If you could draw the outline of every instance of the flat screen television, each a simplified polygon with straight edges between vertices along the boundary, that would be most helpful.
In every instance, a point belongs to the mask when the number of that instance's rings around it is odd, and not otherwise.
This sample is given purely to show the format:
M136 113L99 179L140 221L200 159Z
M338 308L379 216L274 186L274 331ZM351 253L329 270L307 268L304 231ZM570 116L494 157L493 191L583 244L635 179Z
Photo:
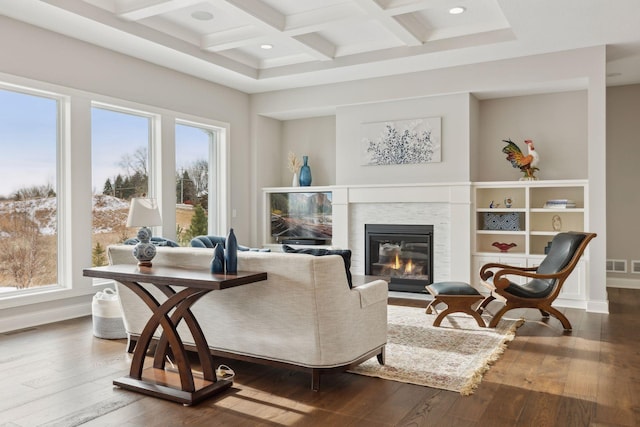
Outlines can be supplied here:
M330 244L332 237L332 192L328 191L316 192L311 191L307 192L292 192L270 193L271 235L276 243L318 245Z

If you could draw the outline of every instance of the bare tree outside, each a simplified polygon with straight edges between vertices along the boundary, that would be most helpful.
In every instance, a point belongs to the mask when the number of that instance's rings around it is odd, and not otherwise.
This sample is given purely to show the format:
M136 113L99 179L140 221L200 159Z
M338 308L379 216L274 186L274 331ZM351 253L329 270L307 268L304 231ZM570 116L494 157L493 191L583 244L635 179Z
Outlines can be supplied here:
M40 276L46 272L48 252L38 223L32 219L30 213L22 211L10 214L8 220L10 227L7 227L9 236L3 250L0 254L0 268L5 278L10 280L9 286L14 286L18 289L28 288L35 284L43 284L34 282L43 282ZM55 283L55 270L54 273L54 280L48 283Z
M191 164L186 170L195 187L196 193L199 196L203 195L208 193L209 171L209 162L203 159L198 159Z
M125 171L125 175L132 176L136 174L139 174L143 176L148 176L148 152L147 147L138 147L131 155L131 153L123 155L119 165Z

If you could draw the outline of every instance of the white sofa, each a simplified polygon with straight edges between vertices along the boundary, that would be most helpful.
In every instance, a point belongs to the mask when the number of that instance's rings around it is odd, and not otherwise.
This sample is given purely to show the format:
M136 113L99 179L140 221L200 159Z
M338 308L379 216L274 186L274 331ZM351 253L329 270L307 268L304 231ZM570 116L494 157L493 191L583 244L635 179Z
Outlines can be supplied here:
M387 337L387 308L388 286L385 281L377 280L349 289L343 260L339 255L318 256L272 252L238 252L238 269L242 271L267 272L268 280L209 293L193 306L192 310L204 333L213 354L253 362L279 365L310 371L312 375L312 388L317 391L321 372L329 370L344 370L374 356L384 364L384 348ZM132 351L134 345L151 313L147 306L129 289L118 283L117 288L123 308L125 329L129 338L128 351ZM152 264L197 269L209 269L213 249L159 247ZM108 248L109 263L114 264L134 264L131 246L115 245ZM187 327L181 323L178 330L185 343L192 346L193 340ZM160 302L167 298L151 285L149 289Z

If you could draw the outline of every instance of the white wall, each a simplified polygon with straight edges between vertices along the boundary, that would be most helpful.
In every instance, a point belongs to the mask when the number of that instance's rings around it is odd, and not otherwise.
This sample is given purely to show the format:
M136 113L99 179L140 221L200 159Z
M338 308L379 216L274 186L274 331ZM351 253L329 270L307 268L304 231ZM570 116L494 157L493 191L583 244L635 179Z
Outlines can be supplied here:
M252 135L252 148L253 158L250 169L244 172L253 177L261 175L263 183L268 183L268 186L279 186L281 168L285 168L282 158L282 121L259 115L254 115L252 121L251 131ZM262 235L258 234L258 230L262 230L263 215L258 213L264 212L261 188L266 185L253 179L251 196L253 197L251 231L251 241L253 246L260 246L263 241Z
M352 105L338 108L336 115L337 144L336 149L336 183L340 185L413 183L420 182L442 182L469 181L469 94L456 94L455 95L435 96L397 101ZM361 155L362 125L366 123L423 118L441 117L441 162L423 164L368 166L360 164Z
M632 260L640 260L640 232L636 226L640 204L638 193L639 178L638 163L640 156L640 143L638 135L640 135L640 84L607 88L607 99L607 232L609 237L607 243L607 259L627 260L627 267L629 272ZM609 282L615 286L640 288L640 274L608 273Z
M336 183L336 118L331 116L309 118L283 121L281 153L281 161L285 161L290 150L302 161L302 155L308 155L308 164L311 170L313 186L321 186L332 185ZM281 180L278 186L292 186L292 174L287 167L281 167Z
M345 184L347 180L358 180L347 184L363 183L368 179L381 180L383 176L391 183L410 180L417 182L431 178L423 169L415 170L413 176L404 175L404 169L386 174L352 174L348 169L355 161L352 150L355 123L343 123L346 118L360 119L357 112L362 109L372 114L395 113L388 105L421 105L416 99L465 95L469 97L462 110L452 114L466 117L462 126L469 133L463 137L466 142L479 141L479 146L465 148L461 154L467 172L451 171L452 176L466 176L465 180L485 175L489 167L480 160L480 151L500 153L502 146L484 146L486 141L491 143L509 136L516 139L536 132L535 122L528 123L520 135L505 135L496 127L482 139L482 112L475 98L504 98L525 94L577 91L575 99L561 98L569 105L580 104L577 111L557 110L561 121L566 112L570 122L577 123L572 139L583 147L586 158L579 153L578 163L584 167L582 177L589 179L589 223L584 227L599 235L590 245L588 310L608 312L605 275L606 217L605 205L602 201L606 199L606 85L606 48L601 46L590 48L476 64L388 77L257 94L251 97L252 113L281 118L324 116L330 110L336 111L337 144L336 151L336 184ZM506 169L507 179L517 179L506 160L498 155L489 163ZM522 111L532 111L544 118L542 107L521 105ZM260 175L256 175L257 187L272 185ZM550 128L558 127L566 132L571 130L567 123L555 122ZM442 171L433 179L445 179L449 172ZM541 143L554 135L538 135ZM256 146L257 150L268 150L273 148ZM445 163L445 167L452 166L454 162ZM552 140L553 147L561 142ZM353 116L345 116L341 111L347 112ZM470 153L474 153L474 158L469 161ZM542 144L541 156L545 159ZM544 179L552 178L543 174Z
M501 150L506 144L501 140L510 139L526 152L525 138L533 140L535 148L541 158L539 166L540 171L535 174L540 179L548 180L561 179L583 179L587 177L587 156L588 150L587 123L587 90L547 94L520 96L480 101L479 116L479 140L480 148L474 161L478 167L474 181L516 180L522 176L520 170L512 167Z

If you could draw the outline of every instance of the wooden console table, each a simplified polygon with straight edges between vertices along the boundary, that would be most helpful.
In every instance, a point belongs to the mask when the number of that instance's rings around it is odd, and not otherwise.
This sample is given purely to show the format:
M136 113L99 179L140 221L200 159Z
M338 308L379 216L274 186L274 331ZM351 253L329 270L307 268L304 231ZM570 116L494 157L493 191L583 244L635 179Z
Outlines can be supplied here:
M132 290L153 312L143 330L135 348L129 375L115 380L113 384L122 388L181 403L185 405L191 405L231 387L233 381L217 378L210 350L200 326L189 307L210 291L221 290L267 279L267 273L238 272L237 274L213 274L206 270L192 270L164 267L140 267L134 264L120 264L101 267L83 269L84 276L115 280ZM177 326L183 319L193 336L202 370L202 378L195 378L184 345L177 331ZM145 357L158 326L162 326L162 333L154 354L153 367L144 369ZM161 304L141 283L152 284L168 297ZM173 354L177 367L177 373L165 369L165 362L168 354ZM182 289L174 290L174 286Z

